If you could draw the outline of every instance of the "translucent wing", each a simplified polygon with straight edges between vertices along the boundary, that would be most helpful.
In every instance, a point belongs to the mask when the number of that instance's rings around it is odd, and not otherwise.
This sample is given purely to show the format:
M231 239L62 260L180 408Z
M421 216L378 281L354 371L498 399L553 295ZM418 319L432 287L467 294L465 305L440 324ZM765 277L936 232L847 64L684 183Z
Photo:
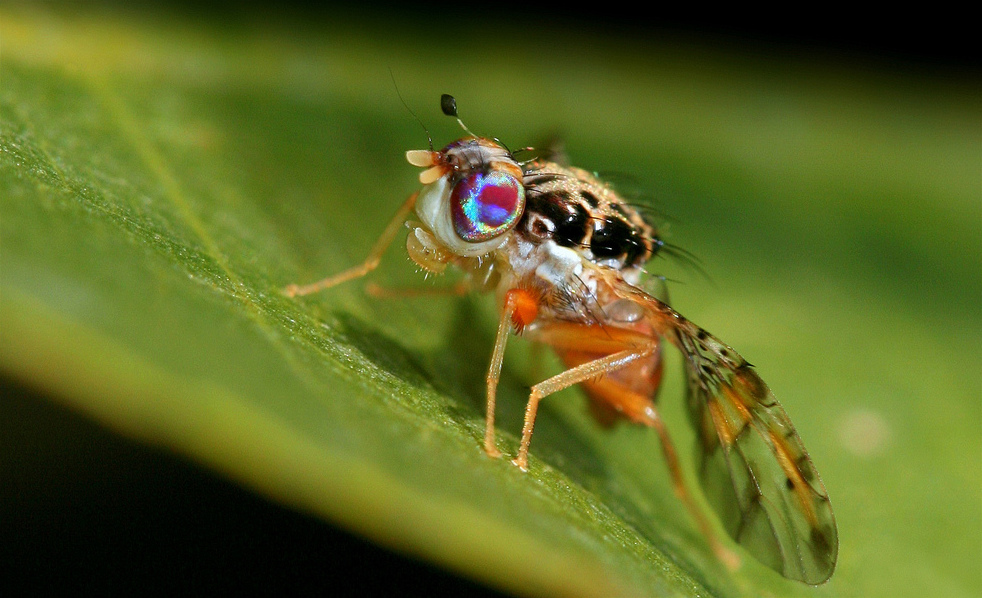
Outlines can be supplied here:
M770 390L747 362L732 349L661 302L632 287L630 297L648 306L660 333L677 345L684 355L689 388L688 405L690 416L697 430L701 452L700 477L707 496L730 535L760 561L788 578L819 585L831 576L836 563L838 544L836 525L826 490L789 418Z

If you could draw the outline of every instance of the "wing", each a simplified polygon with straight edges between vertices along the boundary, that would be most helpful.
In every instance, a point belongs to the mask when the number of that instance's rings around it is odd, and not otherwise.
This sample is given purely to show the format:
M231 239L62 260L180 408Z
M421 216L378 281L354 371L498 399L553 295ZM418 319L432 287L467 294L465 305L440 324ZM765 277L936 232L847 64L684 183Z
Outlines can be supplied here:
M748 363L731 349L701 329L693 326L695 333L682 327L678 330L679 344L683 348L689 382L688 405L690 416L697 429L701 451L700 478L707 495L731 536L762 562L787 577L811 584L821 584L832 575L837 557L838 541L833 512L824 486L789 418L770 390Z
M701 451L700 478L707 496L730 535L760 561L788 578L815 585L825 582L834 570L838 549L838 539L834 517L826 490L789 418L768 387L747 362L731 348L683 317L667 305L631 286L630 295L647 306L659 331L683 352L688 380L688 406L691 419L696 427Z

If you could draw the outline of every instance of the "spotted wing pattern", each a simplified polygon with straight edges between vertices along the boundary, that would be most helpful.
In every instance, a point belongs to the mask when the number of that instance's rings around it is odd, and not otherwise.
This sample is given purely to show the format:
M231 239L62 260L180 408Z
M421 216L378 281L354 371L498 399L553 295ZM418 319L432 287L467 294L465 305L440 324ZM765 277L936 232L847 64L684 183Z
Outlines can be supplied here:
M630 296L648 307L661 333L683 352L688 380L688 409L699 439L701 482L708 498L731 536L760 561L788 578L820 585L832 575L838 550L837 530L829 499L824 486L788 416L767 386L745 360L732 349L661 302L632 287Z

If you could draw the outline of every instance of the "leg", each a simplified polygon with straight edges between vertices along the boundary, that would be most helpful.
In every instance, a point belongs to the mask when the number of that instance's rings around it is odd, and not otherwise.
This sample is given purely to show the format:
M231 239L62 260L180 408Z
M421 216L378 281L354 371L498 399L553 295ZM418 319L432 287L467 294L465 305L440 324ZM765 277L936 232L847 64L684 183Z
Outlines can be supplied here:
M523 427L521 444L517 456L512 462L524 471L527 471L527 457L539 401L544 397L584 381L614 372L650 355L658 350L658 341L648 338L647 343L637 347L623 350L577 366L544 381L532 387L526 410Z
M494 422L497 384L499 383L504 351L508 335L513 327L520 332L537 318L539 302L541 297L528 289L516 287L509 290L505 293L490 366L487 375L487 401L485 443L485 450L489 456L496 458L501 456L495 444L494 437Z
M719 541L703 511L693 501L685 483L674 446L662 418L653 404L649 409L652 416L649 426L655 429L659 436L676 495L681 499L700 529L718 559L732 571L737 569L740 565L740 557L728 549Z
M551 346L567 368L573 368L593 361L621 350L646 346L651 343L659 344L658 349L626 366L607 372L601 377L585 380L580 384L590 399L590 406L593 414L603 426L608 427L623 419L649 426L651 416L647 408L654 402L662 377L662 365L660 339L648 333L643 329L631 329L582 325L566 322L559 322L542 326L535 331L536 340Z
M544 396L578 382L583 382L591 399L620 416L639 424L654 428L659 437L674 490L690 513L718 559L733 571L740 565L740 558L721 544L704 514L694 502L686 485L673 443L653 400L661 379L660 343L656 337L641 330L618 328L586 327L569 323L559 323L541 328L537 333L537 340L552 346L568 365L580 364L553 378L533 387L527 411L522 446L514 463L524 469L527 464L527 451L538 400ZM622 351L588 362L589 356L620 347ZM602 377L582 373L571 375L584 367L606 375ZM577 380L557 380L568 375ZM562 388L545 387L551 383ZM620 361L616 358L627 355Z
M499 382L505 348L508 336L511 330L512 319L515 308L515 301L511 295L506 295L506 299L501 312L490 365L486 378L487 391L486 423L484 449L491 458L497 458L502 455L496 446L494 426L496 399L496 390Z
M310 294L365 275L377 267L383 254L391 243L414 206L418 193L414 193L401 206L392 220L387 226L364 262L359 265L332 276L310 284L302 286L292 284L283 289L283 293L290 297L300 296Z

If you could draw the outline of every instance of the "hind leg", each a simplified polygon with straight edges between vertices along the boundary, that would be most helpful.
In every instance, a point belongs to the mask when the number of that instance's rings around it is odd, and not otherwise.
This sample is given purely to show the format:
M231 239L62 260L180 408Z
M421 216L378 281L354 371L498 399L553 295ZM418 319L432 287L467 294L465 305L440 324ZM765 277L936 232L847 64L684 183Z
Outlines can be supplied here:
M680 498L718 559L733 571L740 565L740 558L720 542L703 510L695 502L684 477L674 444L653 398L660 384L662 369L658 343L649 336L627 330L576 327L570 324L561 324L542 329L538 339L552 345L567 364L596 364L600 360L588 361L598 351L611 349L620 344L637 346L646 340L648 349L636 351L634 360L617 368L606 368L607 376L583 379L583 384L593 404L604 414L623 418L654 429L658 435L675 494ZM578 369L575 367L565 373Z

